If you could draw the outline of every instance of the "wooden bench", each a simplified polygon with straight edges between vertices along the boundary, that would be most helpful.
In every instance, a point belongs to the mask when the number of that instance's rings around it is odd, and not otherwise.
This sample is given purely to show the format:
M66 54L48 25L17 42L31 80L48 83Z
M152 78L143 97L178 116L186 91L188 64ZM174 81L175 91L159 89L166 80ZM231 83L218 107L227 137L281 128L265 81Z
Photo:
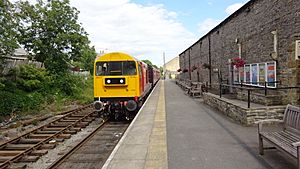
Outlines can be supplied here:
M191 87L191 81L189 80L184 80L181 85L181 88L188 94L189 94Z
M204 85L200 82L192 82L192 87L191 85L190 93L189 94L193 97L197 96L198 94L199 96L202 95L202 85Z
M188 85L187 86L187 81L185 80L180 80L176 81L176 83L177 84L184 90L185 90Z
M180 80L178 81L177 82L177 83L179 87L183 88L184 81Z
M279 120L273 119L257 121L258 126L259 146L259 154L263 155L264 153L264 149L271 149L269 148L264 148L263 144L263 140L265 140L274 145L277 149L282 151L286 153L297 160L298 169L300 169L300 108L295 106L289 105L288 104L285 110L283 120ZM282 130L276 131L263 131L263 124L268 123L282 123Z

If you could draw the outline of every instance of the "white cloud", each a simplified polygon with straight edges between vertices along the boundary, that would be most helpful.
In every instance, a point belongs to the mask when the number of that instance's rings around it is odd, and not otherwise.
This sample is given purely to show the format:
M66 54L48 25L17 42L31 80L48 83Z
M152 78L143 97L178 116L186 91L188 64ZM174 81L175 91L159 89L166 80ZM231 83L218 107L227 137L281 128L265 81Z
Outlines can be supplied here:
M222 20L215 19L209 18L208 18L202 22L198 24L199 29L198 29L201 35L201 36L206 34L207 33L220 23L221 23Z
M227 7L225 11L228 15L230 15L240 8L245 4L243 3L236 3L234 4L233 4Z
M206 18L208 19L205 19L202 23L201 21L198 25L198 31L200 32L201 36L205 35L207 33L220 23L223 21L219 19ZM230 15L240 8L248 1L250 0L247 0L241 3L236 3L229 6L225 9L225 12L229 15ZM212 4L212 1L209 1L208 4Z
M211 6L214 4L211 0L206 3Z
M71 5L76 7L80 11L79 20L85 29L89 33L89 37L98 52L101 50L116 51L121 51L132 55L140 59L150 59L155 65L163 65L162 56L164 51L166 54L166 61L170 60L188 47L192 43L196 41L197 37L187 30L184 27L181 23L176 21L177 13L175 12L166 10L163 5L149 5L145 6L130 2L129 0L112 0L108 1L104 0L85 1L79 0L72 0Z

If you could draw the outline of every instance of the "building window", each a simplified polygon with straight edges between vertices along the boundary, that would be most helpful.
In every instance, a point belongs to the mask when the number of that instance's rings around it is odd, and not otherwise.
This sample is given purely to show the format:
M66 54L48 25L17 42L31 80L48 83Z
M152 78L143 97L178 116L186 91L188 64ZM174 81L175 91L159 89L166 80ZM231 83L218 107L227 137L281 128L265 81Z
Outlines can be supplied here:
M248 85L264 87L265 86L265 82L267 82L267 87L270 87L275 88L276 86L276 62L262 62L264 63L259 63L245 64L244 67L241 67L237 69L234 65L234 69L233 74L234 79L233 79L235 84L239 84L242 82Z

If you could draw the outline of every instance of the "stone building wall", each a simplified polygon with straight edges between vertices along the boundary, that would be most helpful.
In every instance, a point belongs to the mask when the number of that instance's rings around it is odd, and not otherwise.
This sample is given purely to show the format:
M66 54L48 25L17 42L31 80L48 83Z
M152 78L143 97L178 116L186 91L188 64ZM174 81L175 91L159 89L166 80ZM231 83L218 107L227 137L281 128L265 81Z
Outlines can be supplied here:
M257 121L265 119L277 119L282 120L284 111L285 110L285 106L281 106L261 107L254 107L248 108L245 106L238 105L229 99L223 98L219 98L219 96L209 93L204 93L203 95L204 101L206 104L217 109L223 113L225 115L237 122L243 125L249 126L254 125Z
M245 60L247 64L265 62L276 61L277 69L277 81L282 81L277 87L300 86L300 60L295 60L295 40L300 40L300 7L300 0L288 0L284 1L272 0L251 0L245 5L226 19L207 34L201 38L190 47L180 54L180 68L187 67L190 61L191 66L199 64L207 63L211 65L211 69L204 69L200 66L198 70L201 82L206 82L210 84L212 88L218 88L220 75L225 80L231 81L230 65L228 60L239 56L239 45L241 45L241 57ZM282 103L300 104L300 91L296 89L292 90L280 90L277 94L282 96ZM278 43L277 47L278 51L275 59L270 56L274 50L274 31L277 35ZM198 80L193 70L191 80L196 81Z
M178 73L177 71L179 68L179 58L178 56L174 58L169 61L165 64L166 74L166 78L170 78L174 79Z

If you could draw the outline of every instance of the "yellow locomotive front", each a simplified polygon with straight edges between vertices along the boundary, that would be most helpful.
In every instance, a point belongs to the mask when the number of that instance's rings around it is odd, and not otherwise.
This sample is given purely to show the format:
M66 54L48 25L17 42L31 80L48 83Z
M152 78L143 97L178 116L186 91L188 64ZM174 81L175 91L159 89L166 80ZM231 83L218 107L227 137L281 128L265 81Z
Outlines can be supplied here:
M136 110L138 106L138 101L137 99L140 94L139 85L138 62L134 58L129 55L122 53L118 53L117 52L103 55L97 58L94 65L94 92L95 108L99 109L104 105L104 113L115 116L119 116L123 114L128 118L130 118L130 114Z

